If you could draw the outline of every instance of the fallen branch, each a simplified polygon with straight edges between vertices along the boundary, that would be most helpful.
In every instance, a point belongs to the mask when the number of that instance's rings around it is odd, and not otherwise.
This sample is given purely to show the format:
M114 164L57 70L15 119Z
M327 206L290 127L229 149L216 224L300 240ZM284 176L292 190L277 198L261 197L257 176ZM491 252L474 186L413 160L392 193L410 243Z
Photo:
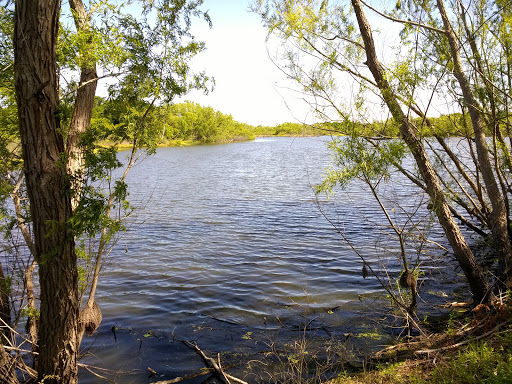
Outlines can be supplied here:
M173 384L193 379L202 376L215 373L215 370L212 368L206 368L208 369L204 369L200 372L188 375L182 377L178 377L171 380L161 381L151 383L153 384Z
M242 384L249 384L242 380L228 374L224 372L220 363L220 353L218 356L218 362L211 358L207 357L201 349L194 343L187 341L181 341L184 345L192 349L201 356L201 357L209 369L213 368L214 372L222 383L227 384L231 384L230 380L237 383Z
M413 353L418 354L427 354L440 352L444 351L458 348L462 346L470 343L487 337L497 332L499 328L505 325L511 321L506 321L506 322L498 324L495 328L477 337L470 338L458 343L443 347L435 349L418 350Z
M101 379L110 383L114 383L115 382L103 376L96 372L87 365L78 363L78 365L86 370L95 376Z
M103 380L112 383L116 382L106 377L109 376L114 376L116 377L122 375L131 375L135 374L141 370L114 370L82 363L78 363L78 366L86 370L95 376ZM98 373L102 372L103 374Z

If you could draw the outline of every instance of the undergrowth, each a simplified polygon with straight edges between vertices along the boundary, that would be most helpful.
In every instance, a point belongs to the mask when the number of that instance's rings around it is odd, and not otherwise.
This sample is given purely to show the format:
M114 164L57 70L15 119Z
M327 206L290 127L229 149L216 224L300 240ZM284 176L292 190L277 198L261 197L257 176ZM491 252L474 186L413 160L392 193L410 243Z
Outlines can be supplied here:
M334 384L355 384L370 383L403 384L407 383L416 384L424 383L441 384L475 384L479 383L500 384L512 383L512 329L508 326L499 332L493 333L484 339L469 342L458 349L444 348L435 349L426 356L419 356L412 353L401 361L376 364L372 370L351 375L344 372L340 374L338 378L329 383Z

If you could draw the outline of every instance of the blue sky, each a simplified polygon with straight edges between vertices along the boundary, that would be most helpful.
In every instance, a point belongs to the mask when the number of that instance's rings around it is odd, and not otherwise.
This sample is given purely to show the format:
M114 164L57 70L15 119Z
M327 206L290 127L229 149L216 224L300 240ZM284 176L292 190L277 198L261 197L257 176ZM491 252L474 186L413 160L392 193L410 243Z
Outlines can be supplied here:
M206 42L206 51L201 53L194 58L191 65L195 71L204 71L216 81L215 90L208 95L195 91L173 102L179 103L187 100L211 107L223 113L232 115L235 120L253 125L264 125L273 126L286 122L305 122L310 123L316 120L311 111L311 107L304 99L305 95L297 91L298 85L285 77L284 73L274 64L269 56L278 51L275 37L273 46L266 42L267 32L263 25L259 16L249 11L252 0L204 0L203 10L208 11L213 24L212 30L205 21L200 19L192 19L192 32L198 40ZM384 61L391 62L396 59L397 51L388 47L393 46L400 46L397 40L401 25L387 23L383 24L380 17L368 12L368 16L372 21L377 46L383 56ZM350 79L339 75L339 92L338 97L350 112L351 98L353 91ZM380 100L369 96L368 119L384 119L389 115ZM440 110L445 111L446 107L440 106Z
M194 91L182 99L197 102L205 106L210 106L226 114L231 114L235 120L253 125L274 125L289 121L293 122L302 121L309 112L308 106L286 90L286 81L282 73L269 59L265 42L266 32L259 17L248 10L252 0L204 0L203 9L208 10L213 23L213 29L208 29L206 23L196 20L192 31L201 40L206 42L207 50L196 57L193 62L193 67L199 70L204 70L217 81L215 90L207 96ZM293 115L288 107L294 111Z

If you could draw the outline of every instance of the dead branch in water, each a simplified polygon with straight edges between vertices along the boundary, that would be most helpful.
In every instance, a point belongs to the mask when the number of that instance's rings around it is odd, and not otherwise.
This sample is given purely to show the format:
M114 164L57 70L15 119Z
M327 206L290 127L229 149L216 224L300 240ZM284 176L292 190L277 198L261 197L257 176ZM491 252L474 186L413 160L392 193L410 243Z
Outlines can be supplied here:
M236 383L243 384L249 384L242 380L228 374L224 371L220 363L220 353L217 357L217 360L210 358L194 343L187 341L180 341L186 346L192 349L201 356L207 367L207 368L212 369L221 382L227 384L231 384L231 381Z
M215 370L212 368L206 368L208 369L204 369L200 372L188 375L182 377L178 377L171 380L161 381L155 382L151 384L173 384L193 379L202 376L215 373Z

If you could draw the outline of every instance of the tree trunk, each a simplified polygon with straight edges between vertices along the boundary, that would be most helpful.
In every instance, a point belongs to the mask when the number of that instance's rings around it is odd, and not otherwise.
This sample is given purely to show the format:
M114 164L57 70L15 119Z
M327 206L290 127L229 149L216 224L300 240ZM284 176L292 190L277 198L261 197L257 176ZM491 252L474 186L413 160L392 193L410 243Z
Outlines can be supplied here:
M79 204L84 174L85 161L83 148L80 142L81 136L89 130L97 85L96 61L89 51L93 49L90 45L92 39L88 37L86 46L80 53L82 62L81 67L81 77L79 87L76 94L74 107L66 144L67 158L67 170L72 179L72 187L73 193L72 206L73 212ZM85 307L81 310L78 333L78 343L80 344L85 332L92 334L100 325L102 317L98 304L94 301L96 285L99 277L100 264L103 251L106 228L104 228L100 239L100 243L96 259L91 291ZM87 13L82 0L70 0L69 3L73 13L76 29L81 33L90 33L90 17ZM109 207L107 217L111 213Z
M64 144L59 125L58 108L58 82L56 66L56 48L59 24L60 2L52 0L17 0L15 6L15 26L14 37L15 59L15 83L25 176L33 225L35 258L39 265L40 295L40 311L38 377L46 383L77 383L77 360L78 352L77 333L79 309L78 294L77 263L74 244L74 237L68 221L72 214L69 182L63 162Z
M459 264L464 272L470 286L475 302L490 299L489 287L486 277L461 233L460 229L454 220L440 184L423 145L416 135L414 128L402 110L385 76L384 70L377 58L371 29L359 0L352 0L352 2L364 44L364 48L367 56L367 64L393 117L400 125L400 134L411 151L425 184L434 210L452 248Z
M467 107L469 112L475 137L478 162L490 202L491 202L492 210L490 217L490 228L492 232L496 254L502 265L503 281L508 288L512 287L512 249L508 234L507 210L503 195L500 190L489 155L484 128L483 120L468 79L463 70L458 41L447 15L447 13L442 0L437 0L437 5L443 21L445 32L449 42L451 54L454 66L454 74L462 90L464 103Z
M38 328L39 320L35 313L36 305L34 289L33 272L36 265L34 260L25 270L24 276L25 276L26 291L27 301L27 307L29 311L29 314L26 325L26 330L28 334L27 338L32 344L32 349L35 351L37 347ZM38 359L34 359L34 368L36 368L37 360Z
M24 273L26 292L27 303L26 305L29 311L29 314L26 325L26 330L28 334L28 338L32 345L32 349L35 351L37 344L37 326L38 322L36 314L35 316L36 304L34 290L33 272L36 266L36 262L33 260L30 264L26 266ZM21 173L16 183L11 195L15 208L18 226L21 231L25 242L30 251L31 256L35 255L35 249L32 237L23 217L22 202L20 195L20 190L24 177L23 173ZM37 361L37 359L34 359L34 368Z
M7 328L4 328L4 324L11 326L11 315L9 293L10 288L5 277L2 264L0 259L0 345L4 344L6 340L5 338L9 339Z
M84 157L80 144L81 135L87 131L90 125L95 96L97 85L96 63L94 59L89 59L90 52L81 52L81 59L82 59L80 84L76 94L74 107L67 138L66 150L67 154L67 171L72 180L72 188L73 192L72 205L73 210L78 206L83 179ZM80 33L88 33L90 28L89 17L81 0L70 0L69 4L74 13L75 26ZM93 49L86 44L87 49Z

